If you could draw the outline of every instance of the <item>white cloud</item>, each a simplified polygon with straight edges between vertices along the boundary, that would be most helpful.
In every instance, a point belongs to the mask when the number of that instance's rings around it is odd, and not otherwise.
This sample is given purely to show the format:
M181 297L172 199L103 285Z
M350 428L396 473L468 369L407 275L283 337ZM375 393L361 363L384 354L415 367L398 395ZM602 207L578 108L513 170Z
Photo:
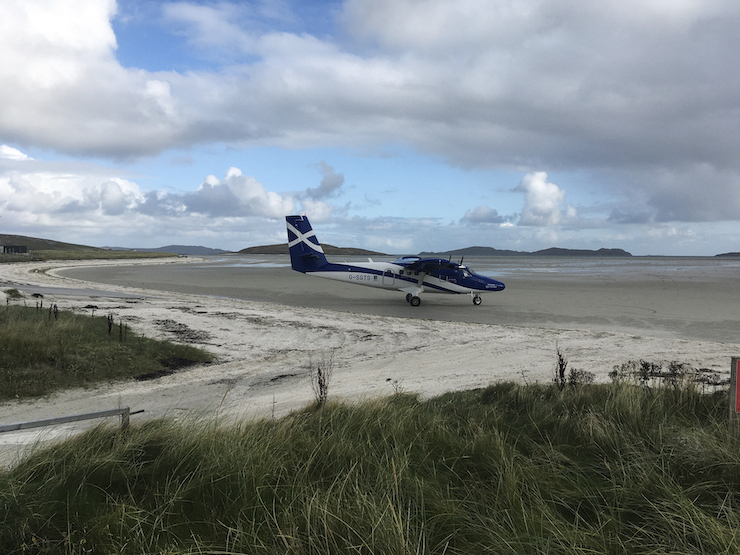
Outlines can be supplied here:
M333 211L333 207L324 201L318 200L314 200L310 198L305 198L300 201L301 208L301 212L309 215L312 222L323 222L329 219Z
M501 225L508 222L507 218L499 214L498 211L487 206L478 206L471 210L467 210L462 220L463 222L475 224L496 224Z
M25 160L30 158L25 154L17 149L4 144L0 145L0 159L15 160Z
M171 95L171 87L168 82L154 79L146 81L145 86L145 96L149 97L154 100L166 117L173 118L176 114L174 104L174 100Z
M318 200L332 197L337 195L345 180L343 173L336 173L334 168L322 160L319 164L319 169L323 176L320 185L315 188L308 188L305 193L311 200Z
M531 20L538 10L535 2L517 0L511 1L489 0L466 0L451 2L444 0L413 1L379 0L372 1L358 0L349 0L344 7L343 19L352 31L365 38L372 38L391 48L405 50L409 48L438 53L457 52L460 47L480 49L481 44L503 43L518 35L522 41L521 26Z
M272 218L280 218L295 211L295 201L289 197L284 197L275 192L267 191L261 183L251 176L244 176L238 168L231 167L228 171L224 182L233 192L248 215Z
M70 153L89 153L120 158L132 155L156 152L177 142L181 129L166 75L151 76L142 71L122 69L115 58L116 40L110 21L117 9L114 0L9 0L3 3L3 13L0 19L0 88L3 92L3 101L0 105L0 137L18 144L28 144Z
M101 184L99 196L100 200L100 206L104 214L111 215L119 215L132 206L133 199L131 195L127 195L122 188L119 182L111 180Z
M162 35L186 33L198 70L153 72L123 68L116 59L117 40L110 22L117 10L114 0L4 0L0 22L0 140L70 154L123 159L214 142L231 146L272 145L288 148L398 144L466 168L546 169L551 172L581 171L618 189L619 205L612 213L612 222L740 220L739 100L740 96L740 4L733 0L606 0L597 4L532 0L349 0L342 5L336 37L288 31L272 22L289 19L282 2L271 15L265 11L275 3L162 3ZM35 190L45 206L123 214L137 206L140 214L276 215L288 206L309 206L327 218L335 211L326 200L342 192L341 173L326 174L323 184L290 198L236 175L204 182L199 190L181 194L133 191L101 185L117 176L71 177L76 186L50 188L43 178L22 172L3 175L5 191ZM519 224L533 226L558 225L578 218L573 206L562 208L562 189L532 176L520 186L526 200ZM494 222L503 217L488 206L466 212L464 221ZM0 159L14 159L18 151L5 146Z
M527 173L513 191L524 193L525 197L525 204L519 221L519 225L536 226L551 226L559 224L566 218L572 218L576 216L576 210L571 206L567 207L565 213L561 211L560 206L565 197L565 191L560 189L556 184L548 182L546 172Z
M254 217L280 219L286 215L295 211L295 202L293 198L269 191L253 177L243 175L240 169L231 166L228 170L224 179L220 180L214 176L207 176L196 191L181 194L173 193L161 195L155 199L151 197L148 200L151 206L147 209L156 211L155 206L169 214L173 213L172 208L177 206L177 211L189 214L199 214L215 218L235 218Z
M83 221L104 223L104 216L122 215L125 211L135 207L143 198L138 186L134 183L118 177L104 175L99 167L91 167L81 172L72 165L53 166L41 161L34 161L17 150L12 162L0 164L0 209L6 224L22 227L33 222L44 222L48 225L54 225L72 219L83 225Z
M82 0L14 0L3 3L3 15L0 19L0 77L17 79L16 88L31 85L41 89L36 93L75 83L87 73L91 64L95 65L102 59L109 58L116 45L116 39L109 22L116 9L115 0L86 1ZM5 93L11 93L12 89L4 89Z
M280 242L284 235L283 216L300 210L309 214L313 222L331 224L321 231L322 240L334 244L351 245L394 253L410 254L424 250L441 251L478 244L517 250L535 250L552 246L579 248L621 247L638 254L710 254L737 250L737 226L716 224L709 235L698 235L690 224L648 223L619 225L602 222L587 228L561 205L565 202L562 189L548 181L544 172L525 175L520 185L525 201L525 209L541 219L527 225L496 224L501 218L493 208L478 206L458 223L445 223L435 218L350 218L326 201L270 191L260 182L235 168L228 169L223 177L206 176L200 185L184 192L143 191L135 181L118 176L109 168L88 164L32 160L14 148L11 159L0 157L0 216L5 232L44 237L82 244L152 247L170 244L197 244L238 250L247 246ZM474 228L487 221L495 224ZM544 225L557 219L559 225Z
M472 225L487 225L494 224L500 227L512 227L518 215L518 225L523 226L545 227L579 223L579 227L591 227L595 223L586 221L577 222L578 214L576 208L569 204L564 209L560 209L567 193L555 184L547 181L547 172L534 172L525 174L518 185L510 191L523 194L525 203L520 214L506 216L499 214L497 210L488 206L478 206L471 210L467 210L460 223Z
M583 5L584 10L588 13L607 11L608 15L620 21L636 25L646 25L646 19L651 20L658 18L662 20L665 25L669 25L684 29L693 23L714 17L721 12L726 3L721 0L623 0L625 1L607 3L603 6L604 10L592 5Z
M249 14L249 7L223 2L212 5L200 5L188 2L172 2L163 4L162 12L165 19L170 22L182 25L190 41L201 47L216 47L224 49L236 49L243 53L248 53L254 50L254 40L238 23L243 23Z
M163 4L164 34L185 29L199 56L208 59L214 48L231 50L228 68L182 74L123 69L115 59L116 40L110 22L116 8L112 0L8 0L0 41L0 83L5 94L0 112L0 136L69 152L121 157L156 153L164 149L212 141L294 147L403 143L469 167L574 167L667 164L680 160L729 165L739 172L736 100L740 95L736 32L740 9L730 0L633 1L609 0L592 7L571 1L544 3L538 0L429 0L348 0L339 21L357 37L376 42L378 47L364 49L362 43L344 45L329 38L270 30L266 7L223 2L202 5L185 2ZM669 22L681 21L677 30Z
M31 227L37 230L34 234L48 235L63 229L65 240L90 244L92 239L110 235L132 235L128 241L144 240L157 241L158 234L187 235L193 233L211 234L216 230L225 238L242 236L254 228L264 227L267 220L281 220L285 215L296 212L296 203L291 196L269 191L253 177L244 175L238 168L229 168L223 179L208 175L197 189L180 193L164 191L142 191L137 183L111 174L112 170L95 166L80 166L68 163L50 163L32 160L16 149L2 149L4 162L0 166L0 211L5 229L14 229L19 232ZM319 214L326 218L332 209L318 200L315 205Z

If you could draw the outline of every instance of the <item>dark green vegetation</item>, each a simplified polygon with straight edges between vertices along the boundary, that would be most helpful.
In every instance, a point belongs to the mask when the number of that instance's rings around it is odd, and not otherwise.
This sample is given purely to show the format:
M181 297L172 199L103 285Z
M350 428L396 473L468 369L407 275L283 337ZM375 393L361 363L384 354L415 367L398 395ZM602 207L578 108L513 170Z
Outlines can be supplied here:
M112 380L166 372L181 367L211 360L210 354L190 346L144 338L131 332L124 324L114 322L108 316L90 317L50 308L44 309L14 305L0 306L0 400L40 396L65 388L84 386Z
M105 259L157 258L175 256L177 254L153 252L120 251L67 243L23 236L0 234L0 245L22 245L28 248L28 254L0 254L0 263L36 261L41 260L72 260Z
M426 401L402 393L359 405L325 404L283 418L227 425L212 421L151 421L124 431L101 426L64 443L31 455L10 471L0 473L0 551L4 553L186 553L315 554L338 553L413 554L736 553L740 550L740 444L726 428L727 395L702 395L691 385L650 389L619 380L613 384L570 386L497 384L483 390L451 393Z

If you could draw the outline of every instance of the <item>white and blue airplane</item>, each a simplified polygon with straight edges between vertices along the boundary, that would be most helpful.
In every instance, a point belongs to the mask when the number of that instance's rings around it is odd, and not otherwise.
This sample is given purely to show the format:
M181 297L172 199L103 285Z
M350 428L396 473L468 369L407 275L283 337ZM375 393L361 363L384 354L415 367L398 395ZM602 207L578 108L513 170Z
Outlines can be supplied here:
M375 262L369 258L367 262L347 263L333 263L328 261L307 217L303 215L286 216L289 249L292 269L305 274L356 284L379 288L406 292L406 301L415 307L420 305L420 293L425 292L459 294L470 294L475 305L480 305L482 301L480 294L485 292L502 291L505 287L504 283L476 273L466 266L445 259L435 258L401 257L392 262Z

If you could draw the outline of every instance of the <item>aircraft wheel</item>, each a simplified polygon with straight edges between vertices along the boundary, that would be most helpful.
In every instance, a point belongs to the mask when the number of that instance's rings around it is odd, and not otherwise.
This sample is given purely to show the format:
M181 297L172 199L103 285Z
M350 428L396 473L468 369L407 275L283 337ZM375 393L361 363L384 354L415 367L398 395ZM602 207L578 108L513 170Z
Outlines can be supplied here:
M416 307L420 305L421 300L420 297L416 296L412 296L410 302L411 306L412 306Z
M411 302L412 296L413 298L412 294L408 293L407 293L406 298L406 302Z
M473 304L477 306L481 304L482 302L482 298L479 296L474 296L473 299Z

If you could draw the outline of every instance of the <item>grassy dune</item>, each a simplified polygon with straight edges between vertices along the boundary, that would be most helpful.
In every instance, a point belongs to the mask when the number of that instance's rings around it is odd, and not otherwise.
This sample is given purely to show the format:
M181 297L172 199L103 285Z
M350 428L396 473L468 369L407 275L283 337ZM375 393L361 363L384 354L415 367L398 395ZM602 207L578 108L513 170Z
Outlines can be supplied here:
M12 470L0 473L0 553L205 553L324 554L328 553L433 554L736 553L740 551L740 444L726 429L727 395L702 395L692 386L648 388L621 382L561 388L549 385L497 384L483 390L451 393L426 401L404 394L357 405L328 404L279 419L223 425L214 420L151 421L124 431L103 426L31 456Z
M0 245L22 245L28 248L28 254L0 254L0 263L25 262L43 260L74 260L107 259L150 258L168 256L176 256L175 254L146 252L124 251L106 249L77 244L61 242L48 239L6 234L0 234Z
M107 316L91 317L48 308L40 309L10 304L0 308L0 401L46 395L60 389L84 386L107 381L169 371L180 367L212 360L212 355L191 346L145 338L134 333L120 322L109 322Z
M26 255L16 254L10 254L0 255L0 263L11 263L37 261L58 260L84 260L113 259L117 260L128 259L175 257L179 255L170 253L131 251L122 251L90 248L88 249L75 249L65 250L61 249L49 250L35 250Z

